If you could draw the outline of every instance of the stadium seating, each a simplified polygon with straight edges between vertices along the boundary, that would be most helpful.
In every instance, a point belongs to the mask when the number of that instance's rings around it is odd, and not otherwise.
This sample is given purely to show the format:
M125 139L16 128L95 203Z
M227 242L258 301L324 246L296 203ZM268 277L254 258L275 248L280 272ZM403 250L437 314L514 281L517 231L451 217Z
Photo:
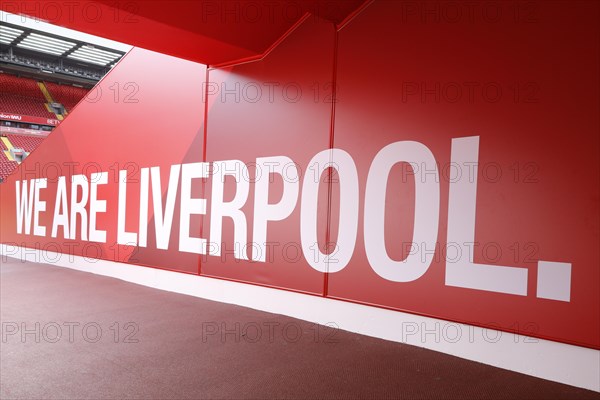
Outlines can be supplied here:
M18 77L4 73L0 75L0 112L56 119L56 115L48 111L45 106L46 100L36 81L32 79Z
M56 115L47 110L45 104L47 100L35 79L24 78L0 72L0 112L28 116L56 119ZM67 109L72 108L85 94L87 90L64 85L50 84L52 91L51 95L55 101L63 103ZM3 133L14 147L23 149L27 153L34 151L42 142L46 138L42 137ZM15 161L10 161L3 152L9 148L0 140L0 181L5 179L19 164Z
M68 110L66 111L71 111L75 107L79 101L85 97L89 90L82 88L76 87L68 85L61 85L49 82L44 82L50 94L55 101L60 103Z
M17 166L17 162L10 161L3 155L5 154L1 154L0 157L0 181L2 181L12 173Z
M0 75L0 94L8 93L41 100L45 102L45 98L36 81L32 79L20 77L4 73Z
M12 135L8 134L4 136L6 136L13 145L15 147L24 149L27 152L32 152L42 143L45 138L43 137L39 137L19 135Z
M56 115L47 111L45 107L45 101L33 98L21 96L9 93L1 92L0 95L0 110L1 112L46 118L56 119Z
M33 152L45 138L43 137L38 137L22 135L5 134L2 136L5 136L15 148L20 148L29 153ZM9 160L3 152L8 149L0 139L0 181L4 180L7 176L11 174L18 164L16 161Z
M0 140L0 181L3 181L7 176L11 174L18 164L17 162L8 160L3 151L8 149L6 147Z

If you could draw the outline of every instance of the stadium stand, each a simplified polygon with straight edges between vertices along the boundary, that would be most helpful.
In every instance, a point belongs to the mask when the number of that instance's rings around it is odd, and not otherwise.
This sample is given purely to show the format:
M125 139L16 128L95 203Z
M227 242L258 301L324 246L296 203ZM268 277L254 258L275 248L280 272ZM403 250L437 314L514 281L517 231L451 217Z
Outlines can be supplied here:
M14 113L24 115L55 119L56 115L48 111L45 106L46 100L36 81L32 79L19 77L4 73L0 75L0 111Z
M77 104L80 100L84 98L88 91L87 89L77 87L69 85L60 85L55 83L49 82L44 82L50 94L55 101L62 104L67 110L67 111L71 111Z
M45 107L45 101L21 96L7 93L0 93L0 110L10 110L10 112L18 114L46 118L56 119L56 115L47 111Z
M25 135L3 134L0 141L0 182L2 182L6 177L12 173L19 163L10 159L9 159L5 151L9 151L10 146L17 148L23 149L26 153L30 153L36 149L42 142L46 138Z
M46 105L50 98L45 95L44 91L51 96L51 101L61 103L68 112L88 93L87 89L50 82L42 82L35 79L27 78L5 73L0 73L0 112L35 117L56 119L57 115L47 110ZM29 153L35 150L43 141L46 137L15 134L7 134L3 132L2 134L14 148L20 148ZM9 150L6 143L0 140L0 183L13 172L19 163L8 158L4 151Z
M124 55L124 51L91 44L70 36L64 37L2 20L0 24L2 35L0 50L0 183L20 164L8 153L11 148L22 149L26 153L31 153L42 143L49 132L86 96L88 92ZM35 46L22 46L30 39Z
M10 161L6 156L4 152L7 148L1 140L0 142L0 182L2 182L7 176L11 174L16 167L17 167L18 163L14 161Z
M43 94L40 90L35 80L16 76L9 74L0 74L0 91L3 92L17 94L26 97L35 98L44 101L45 99Z
M46 138L42 137L37 137L21 135L12 135L9 134L5 135L8 139L13 145L15 147L24 149L25 151L29 153L36 149L43 141Z

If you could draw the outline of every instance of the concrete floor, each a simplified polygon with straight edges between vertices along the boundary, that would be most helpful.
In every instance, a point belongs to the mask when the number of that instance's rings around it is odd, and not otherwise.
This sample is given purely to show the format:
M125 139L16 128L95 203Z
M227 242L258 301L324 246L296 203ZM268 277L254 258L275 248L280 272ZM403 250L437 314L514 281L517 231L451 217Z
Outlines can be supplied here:
M4 259L1 264L0 293L2 340L0 347L0 398L5 399L306 399L314 398L341 399L359 398L433 399L600 399L600 394L512 372L428 350L351 333L287 317L153 289L114 279L57 267Z

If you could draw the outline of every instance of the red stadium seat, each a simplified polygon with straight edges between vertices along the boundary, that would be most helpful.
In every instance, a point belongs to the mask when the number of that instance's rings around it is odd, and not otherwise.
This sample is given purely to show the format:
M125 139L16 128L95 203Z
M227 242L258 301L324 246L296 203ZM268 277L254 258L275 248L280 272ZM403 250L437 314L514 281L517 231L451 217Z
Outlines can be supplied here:
M55 119L56 115L48 111L45 106L46 100L36 81L32 79L18 77L4 73L0 75L0 112Z
M11 161L5 156L4 151L6 148L3 143L0 142L0 180L4 180L7 176L11 174L18 164L17 162Z
M11 93L13 94L40 100L45 103L45 98L36 81L32 79L20 77L13 75L2 73L4 74L0 74L0 93Z
M47 88L53 99L57 102L61 103L67 110L67 111L71 111L77 104L80 101L85 97L89 90L86 89L68 85L61 85L54 83L48 82L44 82Z
M13 145L15 147L24 149L27 152L32 152L42 143L45 138L41 137L28 136L20 135L11 135L7 134L6 136L10 141Z

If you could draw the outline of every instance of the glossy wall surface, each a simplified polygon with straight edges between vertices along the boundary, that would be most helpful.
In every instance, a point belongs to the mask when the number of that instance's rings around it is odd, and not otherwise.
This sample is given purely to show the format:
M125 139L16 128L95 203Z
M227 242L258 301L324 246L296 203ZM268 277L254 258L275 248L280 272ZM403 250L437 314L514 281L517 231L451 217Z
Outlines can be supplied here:
M599 166L598 3L493 3L476 6L379 1L368 4L355 17L340 25L309 15L261 60L214 69L135 47L1 187L1 242L270 286L410 312L600 349ZM30 230L26 233L28 213L23 207L24 180L35 187ZM56 203L65 200L67 224L56 224ZM75 191L71 176L84 175L88 180ZM32 180L47 177L46 187ZM64 198L60 179L65 176Z

